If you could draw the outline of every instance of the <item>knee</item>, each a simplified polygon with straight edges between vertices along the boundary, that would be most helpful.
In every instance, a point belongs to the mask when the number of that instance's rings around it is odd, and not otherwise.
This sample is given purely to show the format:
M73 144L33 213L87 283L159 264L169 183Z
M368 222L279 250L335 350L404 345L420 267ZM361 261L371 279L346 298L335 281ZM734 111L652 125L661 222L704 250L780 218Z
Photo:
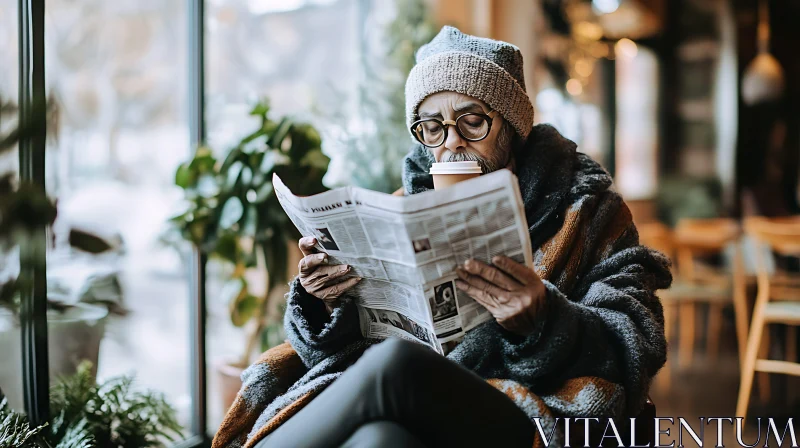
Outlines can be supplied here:
M397 338L391 338L372 347L367 350L361 360L370 369L379 372L385 372L389 371L393 372L413 370L430 357L436 355L432 350L420 344Z

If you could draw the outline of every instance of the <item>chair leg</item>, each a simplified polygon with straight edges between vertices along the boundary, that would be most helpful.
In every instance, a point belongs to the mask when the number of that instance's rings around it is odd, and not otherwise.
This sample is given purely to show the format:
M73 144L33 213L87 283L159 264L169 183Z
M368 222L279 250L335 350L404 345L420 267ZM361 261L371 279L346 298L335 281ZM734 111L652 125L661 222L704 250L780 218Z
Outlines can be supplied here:
M684 371L691 363L693 359L693 353L695 338L695 327L696 323L695 310L695 304L691 302L680 303L680 316L679 323L680 329L679 352L679 368Z
M661 370L656 380L659 388L668 392L671 384L671 346L672 330L674 323L674 304L668 303L663 303L664 321L664 326L665 338L667 343L668 355L665 365Z
M797 327L792 325L788 325L786 332L786 341L785 345L786 349L786 353L785 356L787 361L795 363L797 362L797 335L796 331Z
M740 368L745 358L748 333L748 320L749 315L746 295L744 292L736 290L734 294L733 300L735 319L735 323L739 358Z
M770 381L769 374L765 372L758 372L758 382L759 398L761 403L764 404L769 403L771 394L770 391ZM758 359L769 359L770 339L770 327L763 325L761 332L762 332L761 341L758 353Z
M797 327L792 325L787 326L786 339L786 361L797 363ZM791 387L792 381L797 381L798 378L787 377L790 387L788 388L791 392L786 396L789 403L793 403L797 396L797 387Z
M746 418L747 410L753 383L755 364L761 342L764 325L763 320L758 314L754 317L747 344L745 357L742 364L741 376L738 400L737 399L736 416Z
M718 359L720 335L722 330L722 317L723 311L722 304L716 303L711 303L709 306L709 310L708 327L706 337L707 341L706 346L706 352L709 359L714 362Z

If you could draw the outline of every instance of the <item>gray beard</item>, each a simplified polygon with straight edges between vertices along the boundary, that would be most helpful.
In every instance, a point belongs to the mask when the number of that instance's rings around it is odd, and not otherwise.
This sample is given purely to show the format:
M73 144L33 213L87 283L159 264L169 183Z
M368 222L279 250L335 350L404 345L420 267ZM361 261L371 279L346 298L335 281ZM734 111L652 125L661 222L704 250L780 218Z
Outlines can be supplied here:
M475 153L463 151L457 153L447 150L442 154L441 161L443 163L452 162L473 161L478 163L484 174L496 171L501 168L503 161L497 157L485 158ZM498 156L502 156L502 154L497 154Z
M514 132L510 126L505 124L498 135L495 149L489 157L484 157L478 154L466 151L462 151L456 153L449 150L444 151L441 157L441 163L453 162L470 161L477 162L482 170L483 174L491 173L505 167L508 163L512 142L512 133Z

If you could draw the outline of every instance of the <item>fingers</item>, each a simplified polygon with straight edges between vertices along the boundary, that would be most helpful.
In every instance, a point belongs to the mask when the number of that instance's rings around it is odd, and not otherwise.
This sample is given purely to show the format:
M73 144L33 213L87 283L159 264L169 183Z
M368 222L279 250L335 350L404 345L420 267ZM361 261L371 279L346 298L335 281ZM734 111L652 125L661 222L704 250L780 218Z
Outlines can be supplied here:
M333 279L341 277L347 274L351 271L351 267L348 265L325 265L318 268L308 276L310 281L313 283L318 282L328 282Z
M486 308L491 311L497 308L498 304L495 297L492 296L475 286L463 280L459 279L455 281L456 287L469 295Z
M299 240L298 245L300 249L304 256L307 256L312 254L317 253L317 249L314 247L317 243L316 238L312 237L304 237Z
M303 257L300 261L298 265L299 273L302 275L307 275L311 273L318 267L324 264L327 260L327 254L321 253L314 254L310 254ZM301 248L302 251L302 245Z
M510 258L503 256L497 256L492 259L492 263L504 272L514 278L518 282L524 286L537 281L538 277L534 271L526 266L517 262Z
M490 283L508 291L512 291L520 289L522 285L498 269L474 259L469 259L464 265L464 269L470 274L481 277Z
M344 277L352 271L351 267L347 265L324 265L318 267L310 273L300 276L300 281L304 288L310 293L321 298L318 292L330 286L342 277Z
M324 300L328 300L338 298L344 293L351 288L357 284L362 280L360 277L352 277L341 282L328 287L318 291L315 295L320 298Z
M482 292L487 296L491 296L495 300L499 297L508 295L508 291L504 290L476 275L470 275L463 271L459 273L459 278L464 282Z
M498 298L509 295L509 291L504 290L489 282L479 276L470 274L466 271L458 268L457 273L461 281L472 288L476 291L480 292L485 299L491 301L496 304L498 303ZM470 291L466 291L471 295Z

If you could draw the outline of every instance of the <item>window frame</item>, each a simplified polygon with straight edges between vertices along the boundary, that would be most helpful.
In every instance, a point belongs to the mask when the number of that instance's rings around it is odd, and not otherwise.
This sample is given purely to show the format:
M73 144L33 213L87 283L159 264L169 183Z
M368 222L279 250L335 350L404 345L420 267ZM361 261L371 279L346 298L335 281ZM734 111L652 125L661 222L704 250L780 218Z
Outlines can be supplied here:
M23 391L25 410L33 426L38 426L49 421L49 385L46 266L36 266L26 262L21 258L20 270L33 278L33 282L21 290L21 312L20 319ZM189 437L174 445L182 448L209 447L211 438L207 426L206 322L206 268L207 256L194 247L189 279L190 285L189 307L190 317L190 378L192 402ZM45 61L44 34L45 0L18 0L19 74L19 125L23 127L32 123L46 123L46 111L44 107L33 107L38 104L45 105ZM188 56L188 83L187 97L189 113L190 151L203 143L206 137L205 116L204 30L205 10L204 0L185 0L187 4ZM32 183L40 191L45 192L45 137L43 132L33 135L23 135L19 142L19 180ZM34 232L31 240L21 244L20 251L32 250L35 244L45 244L48 237L46 228L42 227Z

